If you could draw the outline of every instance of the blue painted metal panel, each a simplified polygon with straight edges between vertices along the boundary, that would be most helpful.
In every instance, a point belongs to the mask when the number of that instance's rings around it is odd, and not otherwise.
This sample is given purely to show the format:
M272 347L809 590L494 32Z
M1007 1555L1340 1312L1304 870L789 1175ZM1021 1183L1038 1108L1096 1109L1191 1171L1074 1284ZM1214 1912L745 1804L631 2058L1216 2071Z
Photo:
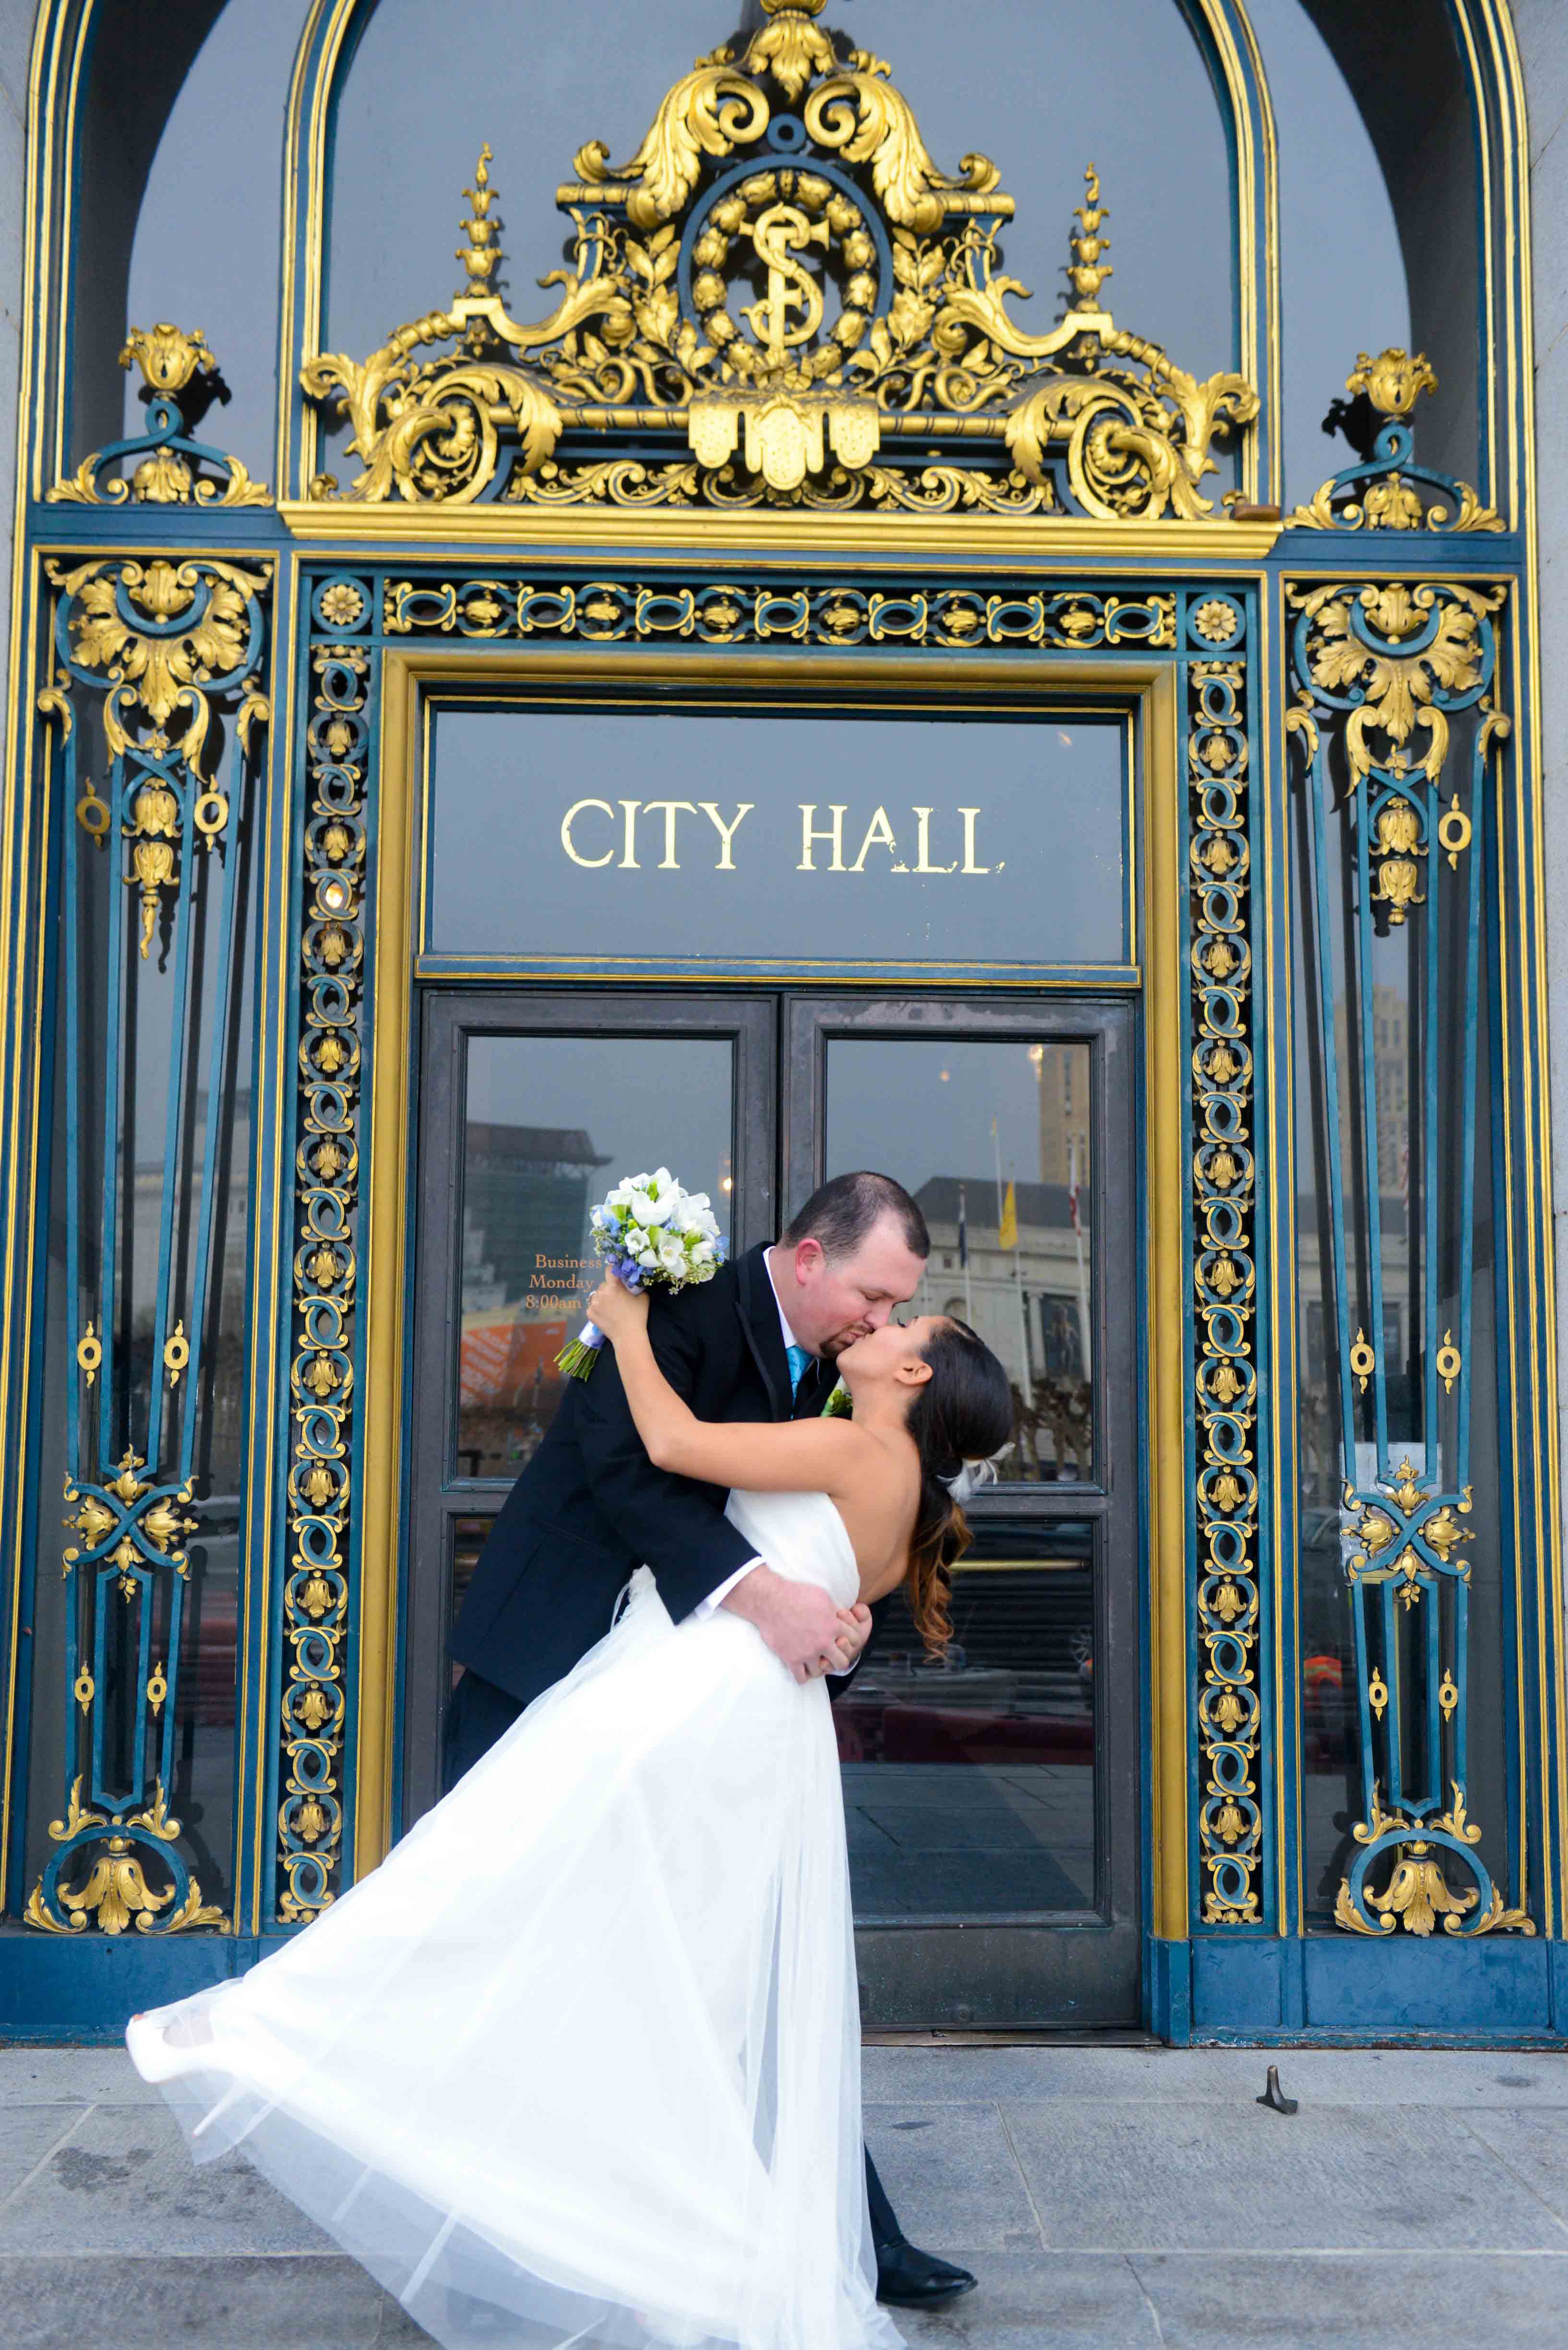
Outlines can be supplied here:
M1314 2027L1384 2036L1394 2032L1465 2037L1517 2033L1543 2034L1552 2031L1549 1945L1542 1939L1425 1940L1404 1935L1371 1944L1358 1939L1312 1936L1302 1944L1307 2023Z
M1275 1939L1197 1936L1192 1942L1192 2030L1199 2039L1216 2022L1236 2031L1255 2031L1271 2038L1282 2032L1287 2022L1284 1985L1293 1948Z
M1149 1982L1148 2028L1173 2045L1186 2045L1191 2038L1193 2024L1192 1991L1192 1942L1152 1936L1148 1937Z
M167 1938L83 1936L67 1943L22 1931L0 1931L0 2042L27 2044L104 2044L120 2042L131 2013L182 1999L244 1970L281 1945L281 1938L213 1936Z

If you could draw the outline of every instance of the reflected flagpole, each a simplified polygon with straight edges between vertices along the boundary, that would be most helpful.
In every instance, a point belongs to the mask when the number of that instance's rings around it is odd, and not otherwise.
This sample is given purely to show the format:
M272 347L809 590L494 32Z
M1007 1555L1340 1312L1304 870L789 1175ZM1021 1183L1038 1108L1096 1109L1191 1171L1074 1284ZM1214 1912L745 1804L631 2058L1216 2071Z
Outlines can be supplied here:
M1003 1196L998 1116L993 1115L992 1125L998 1209L998 1245L1003 1253L1011 1246L1014 1260L1013 1270L1021 1345L1020 1388L1026 1402L1033 1403L1033 1369L1023 1290L1015 1189L1010 1182Z
M965 1319L973 1327L972 1287L968 1244L967 1223L967 1202L965 1187L961 1181L960 1193L958 1232L958 1248L960 1263L964 1274Z
M1081 1357L1086 1379L1092 1375L1086 1270L1081 1219L1075 1138L1070 1144L1069 1210L1076 1253Z

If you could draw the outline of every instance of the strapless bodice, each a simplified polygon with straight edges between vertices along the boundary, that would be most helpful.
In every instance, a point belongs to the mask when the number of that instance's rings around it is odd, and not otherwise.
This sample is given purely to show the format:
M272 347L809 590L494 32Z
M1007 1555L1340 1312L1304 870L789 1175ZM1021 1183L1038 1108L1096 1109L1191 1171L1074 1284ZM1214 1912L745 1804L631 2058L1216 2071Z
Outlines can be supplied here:
M755 1545L758 1555L775 1571L790 1579L813 1582L828 1590L838 1606L852 1607L859 1596L859 1576L850 1540L836 1504L822 1492L758 1492L738 1489L731 1491L725 1515Z

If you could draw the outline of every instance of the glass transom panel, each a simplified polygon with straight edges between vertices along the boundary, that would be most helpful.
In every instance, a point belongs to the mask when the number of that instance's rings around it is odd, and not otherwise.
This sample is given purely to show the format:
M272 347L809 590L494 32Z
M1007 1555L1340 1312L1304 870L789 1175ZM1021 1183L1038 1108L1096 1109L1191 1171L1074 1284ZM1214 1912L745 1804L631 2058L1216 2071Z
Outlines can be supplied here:
M730 714L516 707L441 707L434 718L429 792L425 943L435 952L561 959L685 958L762 960L785 969L873 962L953 965L1122 963L1132 958L1127 840L1130 739L1121 719L960 719L949 715Z

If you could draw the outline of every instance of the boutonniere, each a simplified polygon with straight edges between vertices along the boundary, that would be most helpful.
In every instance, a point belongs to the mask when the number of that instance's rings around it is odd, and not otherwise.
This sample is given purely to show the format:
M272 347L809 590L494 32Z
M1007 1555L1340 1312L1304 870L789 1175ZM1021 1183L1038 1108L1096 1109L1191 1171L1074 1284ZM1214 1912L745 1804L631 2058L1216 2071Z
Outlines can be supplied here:
M852 1398L841 1378L836 1384L822 1409L821 1417L846 1417L852 1415Z

